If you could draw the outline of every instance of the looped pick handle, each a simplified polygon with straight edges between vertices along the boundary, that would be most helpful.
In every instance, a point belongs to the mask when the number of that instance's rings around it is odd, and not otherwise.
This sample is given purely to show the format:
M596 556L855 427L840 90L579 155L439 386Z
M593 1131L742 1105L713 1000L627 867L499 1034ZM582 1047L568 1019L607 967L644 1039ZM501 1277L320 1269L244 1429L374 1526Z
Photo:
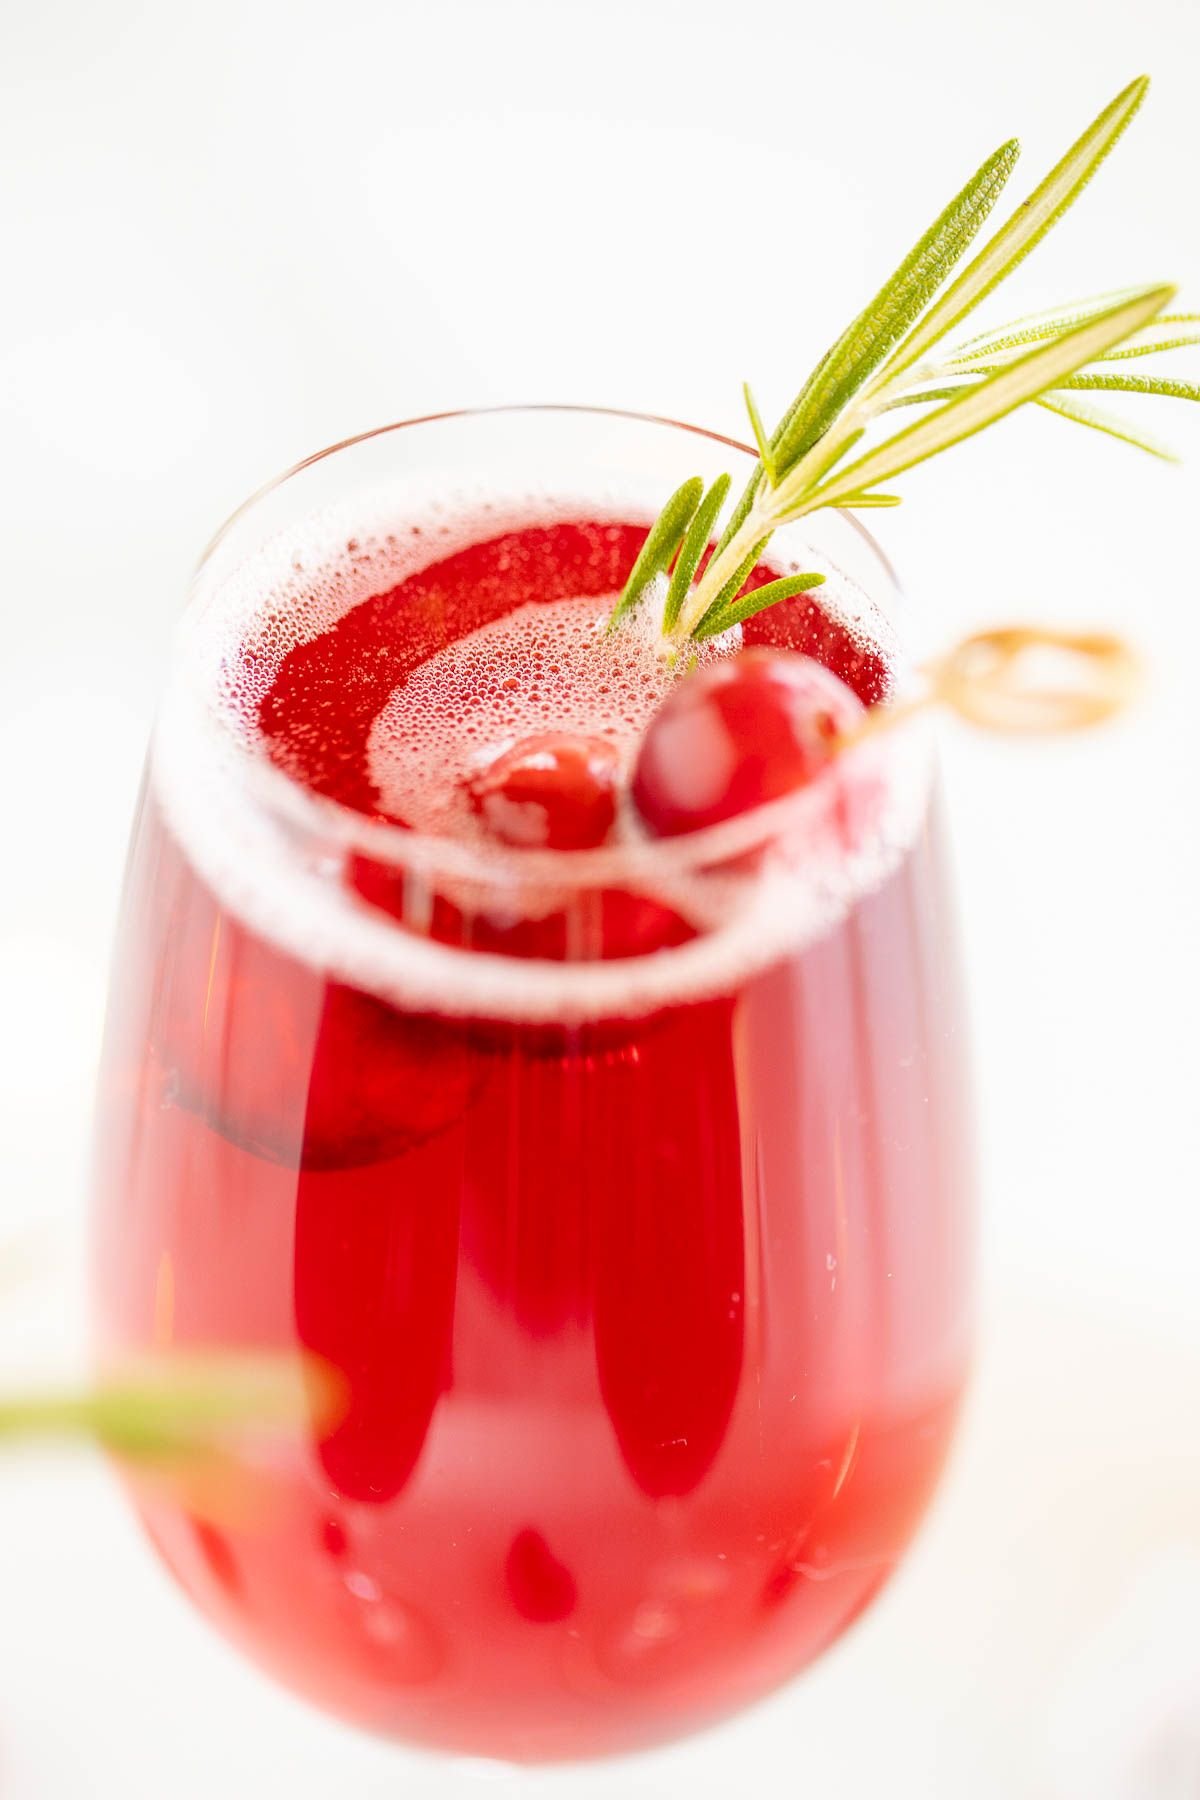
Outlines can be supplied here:
M1050 733L1084 728L1103 721L1126 705L1139 684L1139 663L1132 649L1118 637L1102 633L1073 633L1038 627L1012 626L972 635L926 668L929 701L944 704L975 725L993 730L1017 733Z

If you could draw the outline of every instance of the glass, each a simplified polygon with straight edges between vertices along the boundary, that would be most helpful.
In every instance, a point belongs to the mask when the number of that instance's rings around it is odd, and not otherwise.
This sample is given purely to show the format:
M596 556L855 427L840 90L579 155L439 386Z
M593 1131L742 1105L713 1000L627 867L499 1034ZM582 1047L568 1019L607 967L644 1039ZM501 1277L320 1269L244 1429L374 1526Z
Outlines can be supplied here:
M214 694L263 700L283 654L261 622L264 595L310 579L315 542L344 542L346 579L313 630L380 588L380 568L442 568L461 516L565 520L519 540L527 578L562 587L573 521L607 521L587 539L625 568L657 504L684 475L750 467L745 446L660 419L580 409L517 408L412 421L323 452L247 503L209 547L183 620L133 842L104 1055L96 1165L95 1313L101 1354L248 1347L324 1357L348 1383L344 1417L256 1460L254 1508L215 1513L133 1471L128 1476L150 1538L188 1593L257 1662L325 1708L427 1746L522 1761L587 1756L650 1744L707 1724L781 1684L829 1645L871 1601L909 1541L942 1466L965 1376L972 1305L972 1179L958 975L929 742L919 721L847 755L836 776L739 820L682 838L571 852L491 850L399 828L315 792L271 762ZM772 553L829 571L821 603L755 621L877 692L905 651L900 602L886 562L859 526L838 514L782 532ZM414 644L443 632L451 573L395 590ZM498 604L512 559L483 546Z

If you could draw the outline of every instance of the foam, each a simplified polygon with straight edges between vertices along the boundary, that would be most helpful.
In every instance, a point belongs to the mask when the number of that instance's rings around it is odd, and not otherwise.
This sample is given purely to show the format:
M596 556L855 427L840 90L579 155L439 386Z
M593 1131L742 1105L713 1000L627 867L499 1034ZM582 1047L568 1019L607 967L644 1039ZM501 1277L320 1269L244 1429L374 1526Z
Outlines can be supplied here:
M719 880L690 868L688 842L617 845L585 865L621 863L620 884L652 895L701 924L707 935L670 951L620 961L560 964L457 951L409 933L358 900L339 879L340 856L315 807L266 767L253 727L258 707L289 650L325 631L352 606L481 537L557 519L652 519L659 494L657 478L643 492L625 483L600 492L456 490L433 484L366 496L350 508L316 514L233 568L203 568L184 623L153 748L153 783L169 826L205 882L250 928L331 975L406 1007L525 1020L631 1016L728 988L832 927L861 895L880 885L901 861L925 814L930 766L928 733L920 721L842 759L845 771L875 780L881 797L870 840L848 857L828 823L831 792L826 781L777 806L788 854L769 859L754 880ZM667 681L648 631L601 643L597 630L608 603L565 600L523 609L448 647L398 689L376 720L369 745L370 771L390 804L424 832L453 831L446 851L482 860L465 813L446 801L447 680L475 694L478 741L492 750L543 725L606 731L627 755ZM827 574L821 605L858 634L878 644L887 630L869 598L821 553L805 548L804 565ZM526 883L511 855L487 862L487 876L534 912L562 899ZM493 678L495 655L505 643L515 656L519 706ZM270 785L287 787L291 818L262 803ZM466 730L449 749L465 763L473 750ZM531 715L528 680L539 669L538 715ZM737 647L737 632L705 653L717 656ZM602 671L611 692L596 715Z
M643 729L674 683L655 642L654 611L649 605L618 634L609 637L604 628L616 596L530 602L439 650L399 685L375 720L368 741L368 771L387 811L403 817L414 829L487 844L487 831L470 803L463 781L519 739L547 729L606 739L613 744L622 773L631 768ZM710 661L736 646L712 639L702 649L701 661ZM622 813L617 824L618 835L630 836L630 817Z

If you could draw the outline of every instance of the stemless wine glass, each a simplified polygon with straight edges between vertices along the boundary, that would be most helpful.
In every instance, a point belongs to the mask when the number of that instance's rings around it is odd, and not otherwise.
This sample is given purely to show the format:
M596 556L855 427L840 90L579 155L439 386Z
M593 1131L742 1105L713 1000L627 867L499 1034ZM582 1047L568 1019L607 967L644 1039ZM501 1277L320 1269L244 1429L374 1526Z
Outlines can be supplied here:
M524 521L608 521L587 540L609 548L563 572L560 531L522 537L522 596L618 587L657 504L686 475L749 471L747 447L659 418L573 408L511 408L397 424L319 454L248 502L214 541L197 575L155 736L124 901L98 1110L96 1303L100 1354L251 1347L325 1359L345 1380L344 1416L258 1458L255 1507L218 1520L129 1472L155 1547L199 1606L261 1665L320 1705L404 1740L511 1760L568 1758L628 1749L693 1730L771 1690L809 1662L862 1611L896 1564L939 1475L964 1378L972 1302L972 1182L959 994L929 741L920 721L875 736L801 793L695 835L578 851L494 849L400 828L316 792L264 752L259 711L286 656L389 589L398 644L429 653L446 627L438 575L469 517L489 572L478 592L503 612L511 532ZM747 626L747 636L809 649L877 700L904 655L898 596L885 561L858 525L837 514L778 533L772 563L825 570L826 588ZM334 751L339 708L378 709L400 673L330 698Z

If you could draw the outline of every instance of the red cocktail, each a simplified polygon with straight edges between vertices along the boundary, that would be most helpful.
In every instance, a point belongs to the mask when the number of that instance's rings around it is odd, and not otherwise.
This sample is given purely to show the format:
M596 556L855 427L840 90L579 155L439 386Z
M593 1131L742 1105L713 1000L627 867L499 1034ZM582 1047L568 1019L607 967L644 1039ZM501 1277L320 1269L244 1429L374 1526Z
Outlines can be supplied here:
M101 1094L97 1297L105 1351L242 1346L317 1353L345 1375L349 1407L336 1427L262 1461L256 1513L218 1523L147 1487L138 1500L158 1550L202 1608L266 1668L325 1707L413 1741L516 1759L584 1756L649 1743L700 1726L772 1689L817 1655L862 1610L896 1563L937 1479L963 1381L971 1296L970 1179L957 973L924 733L915 727L841 763L802 793L707 832L653 841L633 817L625 779L649 717L678 677L635 630L614 645L601 626L638 550L682 430L654 421L534 411L427 422L336 453L316 475L344 482L332 509L298 477L246 515L202 573L160 727L133 852ZM802 594L741 627L745 642L781 643L818 658L870 705L887 692L896 653L886 572L854 528L835 520L820 600ZM594 746L614 785L569 848L526 831L525 788L489 785L488 772L511 744L547 734ZM685 460L733 452L691 433Z

